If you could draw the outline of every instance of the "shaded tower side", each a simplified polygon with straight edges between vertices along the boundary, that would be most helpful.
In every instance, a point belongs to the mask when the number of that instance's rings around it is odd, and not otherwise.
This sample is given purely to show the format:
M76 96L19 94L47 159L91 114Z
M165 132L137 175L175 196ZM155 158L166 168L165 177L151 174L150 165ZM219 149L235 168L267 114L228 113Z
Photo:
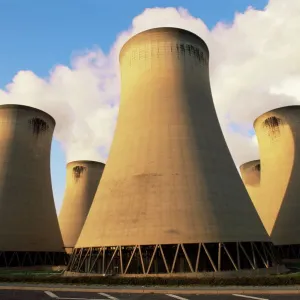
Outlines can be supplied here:
M276 109L268 112L260 116L255 120L254 125L258 140L261 162L261 204L257 206L257 210L271 238L275 245L279 245L300 244L300 222L299 218L300 210L299 194L300 190L299 186L300 170L300 106L289 106Z
M12 265L27 264L31 265L61 263L56 261L54 253L64 252L62 239L58 223L53 196L50 169L50 151L55 122L51 116L37 109L20 105L1 105L0 110L0 225L0 252L4 255L0 256L0 265L7 265L10 261Z
M81 231L95 194L105 166L103 163L92 161L80 161L74 161L67 164L66 188L62 207L59 216L59 223L65 247L69 253L73 249Z
M127 269L124 261L118 265L120 272L146 272L146 265L150 265L149 272L156 272L152 261L157 261L157 272L185 270L178 256L185 260L188 270L192 265L194 271L209 269L216 270L252 266L248 260L242 267L236 260L233 264L228 257L224 246L227 242L233 257L237 257L237 243L244 243L250 253L247 257L253 257L251 242L268 242L269 238L258 216L236 169L222 133L213 104L209 80L208 59L209 55L207 47L203 40L191 33L177 28L159 28L140 33L129 40L122 49L120 55L121 79L121 101L117 125L107 164L88 216L77 243L75 256L82 251L94 252L89 249L117 246L110 255L117 253L119 259L127 260L133 251L137 255ZM211 254L212 260L205 256L197 263L197 253L202 246ZM100 258L111 267L106 254ZM151 259L152 252L159 256L157 260ZM164 262L162 252L169 254ZM217 259L218 255L223 257L222 263ZM141 264L139 255L146 259Z
M260 186L260 174L261 170L260 165L260 160L254 160L243 164L240 167L241 176L244 184L249 195L256 209L260 204L259 194Z

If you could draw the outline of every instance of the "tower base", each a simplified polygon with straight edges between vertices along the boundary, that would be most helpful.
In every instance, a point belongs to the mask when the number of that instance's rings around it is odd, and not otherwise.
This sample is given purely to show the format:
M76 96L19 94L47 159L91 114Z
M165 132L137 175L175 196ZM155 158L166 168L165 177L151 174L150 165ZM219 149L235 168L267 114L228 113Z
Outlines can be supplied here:
M16 251L0 251L0 267L21 267L44 266L50 266L67 265L69 260L68 255L64 252L38 252Z
M290 245L280 245L274 246L278 256L282 259L300 259L300 244L292 244Z
M267 242L231 242L227 243L207 243L191 244L155 245L144 245L105 247L87 248L75 248L68 264L67 270L73 272L95 273L108 274L166 274L188 272L213 272L249 269L268 268L275 265L279 262L272 244Z

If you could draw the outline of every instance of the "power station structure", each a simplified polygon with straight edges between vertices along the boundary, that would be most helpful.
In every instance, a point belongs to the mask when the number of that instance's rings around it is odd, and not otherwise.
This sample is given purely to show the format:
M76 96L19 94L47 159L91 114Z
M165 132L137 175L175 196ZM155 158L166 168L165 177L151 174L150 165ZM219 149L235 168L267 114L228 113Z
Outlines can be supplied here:
M299 196L300 156L300 106L288 106L269 111L258 117L254 122L254 126L258 140L261 163L260 194L260 200L257 206L257 210L272 241L280 250L284 258L291 258L300 257L300 224L299 220L300 208Z
M50 154L52 138L55 125L55 120L45 112L31 107L20 105L0 105L0 232L0 266L56 265L65 263L65 254L54 203L51 180L50 167Z
M177 28L155 28L135 35L124 45L120 53L121 79L121 101L116 130L106 166L92 205L68 266L68 271L83 272L137 274L214 271L264 268L270 266L275 260L271 243L236 169L220 127L212 99L209 76L209 51L204 41L193 33Z
M82 160L80 161L72 161L67 164L67 169L66 188L62 207L59 216L59 223L65 248L67 253L71 253L76 243L87 216L94 197L105 166L103 163L94 161Z
M260 192L260 160L254 160L245 163L240 166L240 170L242 179L248 193L256 209L258 208L261 203L259 194Z

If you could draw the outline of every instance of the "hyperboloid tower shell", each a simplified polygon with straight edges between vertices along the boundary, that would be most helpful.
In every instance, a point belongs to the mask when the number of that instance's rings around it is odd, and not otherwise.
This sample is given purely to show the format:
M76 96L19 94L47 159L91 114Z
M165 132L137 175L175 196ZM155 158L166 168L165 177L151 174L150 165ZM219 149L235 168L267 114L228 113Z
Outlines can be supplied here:
M69 269L89 272L150 273L211 271L268 266L271 258L263 253L270 253L269 237L264 229L237 171L223 136L214 107L209 80L208 59L209 55L207 46L201 38L187 31L175 28L159 28L143 32L130 39L123 47L120 54L121 76L121 101L117 125L108 160L100 183L88 216L75 248Z
M260 160L254 160L243 164L240 167L241 176L248 193L256 209L260 204L260 200L259 196L260 188Z
M0 110L0 226L0 266L12 266L46 264L61 264L64 257L63 244L56 213L52 190L50 168L50 151L55 122L53 118L45 112L31 107L20 105L1 105Z
M103 163L92 161L80 160L82 161L72 161L67 164L67 171L66 188L62 207L59 216L59 223L65 247L68 253L72 251L76 243L95 195L97 188L105 166Z
M300 203L299 199L300 195L300 188L299 184L300 172L300 106L289 106L272 110L260 116L255 120L254 125L258 140L261 162L261 183L260 187L261 193L260 198L261 200L257 210L271 238L275 245L290 245L300 244Z

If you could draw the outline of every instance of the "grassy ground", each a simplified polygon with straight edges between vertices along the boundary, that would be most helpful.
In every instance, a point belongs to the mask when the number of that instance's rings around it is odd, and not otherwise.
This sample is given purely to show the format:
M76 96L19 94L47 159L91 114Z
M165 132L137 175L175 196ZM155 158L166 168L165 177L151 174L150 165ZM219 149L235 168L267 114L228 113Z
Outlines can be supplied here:
M183 274L176 276L165 276L161 277L153 276L144 277L138 276L125 277L119 276L100 276L102 277L84 276L63 276L63 271L42 270L0 269L0 282L18 283L34 283L61 284L102 285L130 285L153 286L199 286L203 285L210 286L269 286L300 285L300 263L290 265L290 272L286 274L262 275L254 276L242 274L234 277L211 276L205 277L188 277Z
M5 276L44 276L55 275L59 275L63 273L60 271L52 271L46 270L48 271L42 270L29 271L27 270L11 270L7 269L5 270L0 270L0 277Z
M228 278L212 277L202 278L172 277L167 278L155 277L124 277L116 276L94 277L66 277L59 274L53 274L37 272L31 273L12 273L0 274L0 282L11 283L51 284L92 285L115 285L138 286L283 286L300 285L300 273L298 273L287 275L272 275L260 277L250 277Z

